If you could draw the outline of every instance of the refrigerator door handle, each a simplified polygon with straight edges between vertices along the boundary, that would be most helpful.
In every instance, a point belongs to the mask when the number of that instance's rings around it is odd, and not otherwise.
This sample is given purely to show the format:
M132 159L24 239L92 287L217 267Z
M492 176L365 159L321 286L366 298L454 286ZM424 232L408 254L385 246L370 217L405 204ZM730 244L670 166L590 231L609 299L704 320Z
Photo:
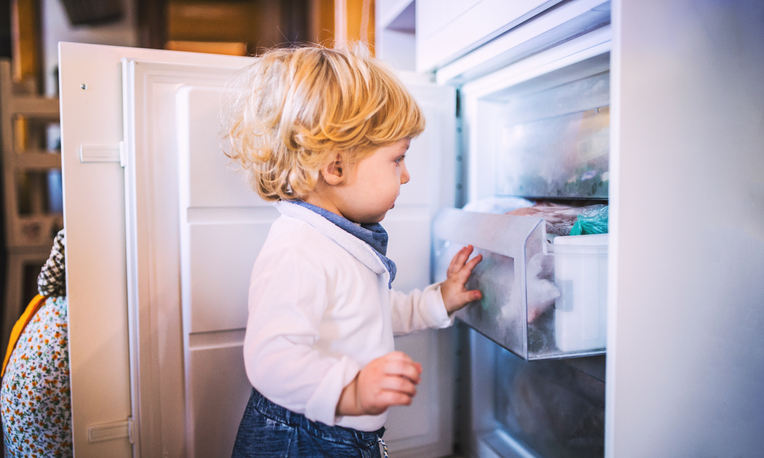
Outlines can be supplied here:
M120 141L118 145L81 145L79 153L80 163L100 163L119 162L122 167L124 167L124 142Z

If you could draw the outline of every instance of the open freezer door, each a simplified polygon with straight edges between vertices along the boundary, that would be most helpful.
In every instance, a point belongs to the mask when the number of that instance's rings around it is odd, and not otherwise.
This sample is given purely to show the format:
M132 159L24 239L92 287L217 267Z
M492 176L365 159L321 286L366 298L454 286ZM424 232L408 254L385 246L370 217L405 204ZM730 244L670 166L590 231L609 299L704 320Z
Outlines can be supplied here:
M256 231L232 253L225 237L208 242L220 232L245 230L263 213L260 226L266 227L275 215L231 173L226 174L225 187L208 190L212 217L191 207L198 204L183 183L198 180L181 174L213 162L219 165L221 176L227 172L218 143L198 137L217 133L217 104L209 104L210 93L219 93L230 74L248 62L246 58L65 43L60 44L62 142L69 307L71 379L74 448L77 457L182 456L215 456L231 446L249 389L239 351L245 323L247 278L259 244L267 229ZM188 281L208 274L225 283L210 291L208 281L190 289ZM228 293L205 305L204 300L230 285ZM195 428L201 416L208 416L204 429ZM223 382L217 365L227 366ZM210 185L201 176L199 186Z
M60 46L62 136L69 305L71 378L74 447L77 457L120 457L139 456L200 457L229 456L250 389L241 352L247 315L247 292L252 265L277 211L246 187L243 177L234 173L221 151L218 125L220 96L229 75L250 62L249 58L65 43ZM412 177L384 224L391 236L389 252L400 268L395 287L404 291L430 283L431 220L441 207L455 205L455 89L436 86L413 74L403 78L424 110L429 126L413 143L407 158ZM429 331L400 339L395 344L429 369L414 406L391 411L386 438L399 456L440 456L451 450L452 351L448 332Z

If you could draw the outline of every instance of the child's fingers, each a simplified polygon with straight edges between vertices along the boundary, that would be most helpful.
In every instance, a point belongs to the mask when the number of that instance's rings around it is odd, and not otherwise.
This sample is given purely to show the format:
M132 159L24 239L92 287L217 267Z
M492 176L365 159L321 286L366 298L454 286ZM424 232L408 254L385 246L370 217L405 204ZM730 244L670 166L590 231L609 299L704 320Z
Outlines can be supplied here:
M421 366L412 359L405 353L401 351L394 351L387 354L382 357L385 361L399 361L405 363L410 363L418 367L421 373Z
M479 254L465 264L461 266L459 270L451 273L450 277L457 282L462 285L466 284L475 267L482 261L483 257L481 254Z
M469 257L472 253L474 248L471 244L460 249L457 253L452 259L447 270L447 275L451 275L457 272L462 268Z
M482 292L478 290L471 290L464 293L467 299L467 301L472 301L479 300L483 298Z
M387 361L384 367L385 374L392 376L402 377L407 379L414 383L420 383L421 366L417 363L413 362L410 358L408 360L396 359L392 359Z
M387 376L380 383L380 387L384 390L396 391L408 395L412 397L416 395L417 391L415 383L407 378L399 376Z
M413 397L403 393L395 391L383 391L378 395L377 402L384 408L380 411L383 411L387 409L387 407L399 405L409 405L412 403Z
M466 247L463 247L452 258L447 269L447 276L452 275L454 271L458 268L458 260L464 251Z
M464 267L471 273L477 264L481 262L483 258L483 254L479 254L476 256L468 262L466 263Z
M470 290L468 291L464 291L456 294L456 301L460 305L465 305L471 302L476 301L482 299L482 293L478 290Z
M401 351L393 351L389 353L388 353L382 357L388 360L394 359L396 360L413 361L407 354Z
M421 366L404 353L399 351L395 351L373 360L366 365L360 372L357 379L357 402L360 410L369 414L378 414L384 412L390 405L410 405L413 397L417 394L416 385L420 382Z
M481 262L483 258L482 254L479 254L465 264L459 272L459 274L465 277L465 283L467 278L471 275L475 267Z

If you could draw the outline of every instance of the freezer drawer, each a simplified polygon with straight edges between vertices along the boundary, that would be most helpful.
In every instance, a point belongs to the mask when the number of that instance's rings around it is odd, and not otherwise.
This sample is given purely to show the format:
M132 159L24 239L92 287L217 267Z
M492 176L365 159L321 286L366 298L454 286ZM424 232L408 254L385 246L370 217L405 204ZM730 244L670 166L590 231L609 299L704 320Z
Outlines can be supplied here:
M494 434L505 433L513 438L514 447L547 458L591 458L604 456L605 356L531 362L522 361L503 349L496 348L495 356L497 384L495 388L493 418L499 424ZM496 444L493 448L501 450L501 445Z
M433 225L435 280L444 280L452 256L464 245L474 245L476 254L482 254L484 259L476 268L468 283L468 288L481 290L484 298L468 305L457 313L458 318L487 337L525 360L553 359L601 354L605 353L606 331L607 235L562 237L569 243L552 244L547 240L546 227L543 218L481 213L446 208L438 213ZM555 267L559 272L559 283L555 278Z

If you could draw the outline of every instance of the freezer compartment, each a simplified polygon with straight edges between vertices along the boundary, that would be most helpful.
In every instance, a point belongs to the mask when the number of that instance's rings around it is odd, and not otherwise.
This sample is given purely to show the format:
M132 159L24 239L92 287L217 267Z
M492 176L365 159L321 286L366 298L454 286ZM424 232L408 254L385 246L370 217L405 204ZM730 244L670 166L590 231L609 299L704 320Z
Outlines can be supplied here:
M607 199L609 184L609 124L610 116L608 54L584 61L505 90L492 97L503 102L501 117L501 137L497 147L496 194L536 198Z
M497 196L509 196L537 200L604 202L609 198L610 90L610 76L609 29L603 28L571 40L558 48L548 50L465 84L461 91L467 137L468 163L465 167L466 188L465 203Z
M481 290L484 298L468 305L456 314L459 319L503 347L525 360L551 359L604 354L606 330L607 235L556 237L561 241L553 245L547 237L543 218L471 212L455 209L444 209L436 216L433 226L435 280L440 281L446 278L446 272L453 255L463 246L474 245L476 254L482 254L484 259L475 269L468 283L468 288Z

